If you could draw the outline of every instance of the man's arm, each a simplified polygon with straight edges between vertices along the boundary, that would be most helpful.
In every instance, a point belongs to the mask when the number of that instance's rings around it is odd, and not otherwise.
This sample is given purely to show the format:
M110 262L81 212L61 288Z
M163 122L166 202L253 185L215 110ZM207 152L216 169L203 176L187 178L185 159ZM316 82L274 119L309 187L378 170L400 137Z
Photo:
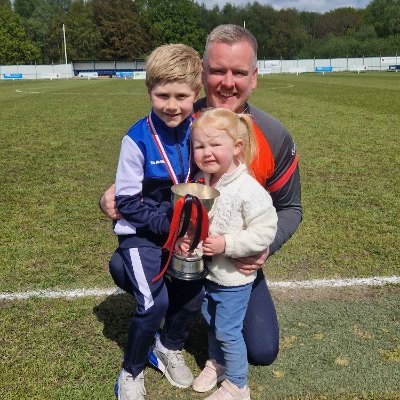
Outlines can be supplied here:
M269 255L274 254L294 233L302 220L301 191L297 152L295 144L290 134L284 125L270 115L250 105L250 112L256 124L263 134L268 142L274 158L274 169L272 174L268 179L266 183L266 189L269 191L278 215L278 230L274 241L271 245Z
M267 184L267 188L270 192L275 207L278 215L278 229L275 239L269 249L269 256L273 254L280 249L285 242L287 242L297 229L302 219L301 195L301 191L298 161L295 146L292 138L288 135L282 148L280 156L276 161L275 171L273 180Z

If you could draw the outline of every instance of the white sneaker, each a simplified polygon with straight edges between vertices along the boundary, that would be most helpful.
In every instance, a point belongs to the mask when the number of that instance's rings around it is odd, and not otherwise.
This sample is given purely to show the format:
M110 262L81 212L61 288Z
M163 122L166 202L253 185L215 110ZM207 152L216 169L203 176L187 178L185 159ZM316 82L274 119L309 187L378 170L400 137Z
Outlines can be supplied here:
M213 359L209 359L211 360L207 360L204 368L197 378L194 381L192 387L194 391L202 393L210 390L219 382L223 381L225 378L225 366L220 365Z
M177 351L170 350L164 351L158 348L154 345L149 354L148 359L151 365L152 365L163 373L172 385L181 388L186 388L192 385L194 378L190 370L186 365L181 351L177 350Z
M144 384L144 375L143 370L139 375L134 378L130 373L123 369L122 369L115 385L115 394L118 400L145 400L144 395L146 395L146 392Z
M233 383L226 379L222 383L219 389L214 392L209 396L203 400L250 400L250 391L247 385L243 388L239 388Z

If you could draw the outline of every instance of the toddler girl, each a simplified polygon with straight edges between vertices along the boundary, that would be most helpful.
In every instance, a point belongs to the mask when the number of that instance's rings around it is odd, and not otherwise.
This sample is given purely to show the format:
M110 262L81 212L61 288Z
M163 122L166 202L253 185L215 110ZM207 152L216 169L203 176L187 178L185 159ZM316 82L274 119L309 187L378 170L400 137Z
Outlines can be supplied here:
M250 400L250 393L247 382L248 367L246 346L242 334L243 322L256 272L252 272L246 275L238 271L234 266L231 259L250 256L261 252L271 244L275 236L277 228L277 215L269 194L250 174L247 167L257 153L256 142L251 117L244 114L237 114L227 109L217 108L207 110L193 122L191 136L194 159L198 167L203 171L206 184L216 188L220 193L209 213L210 222L209 237L203 242L202 247L205 256L212 256L212 260L207 266L209 271L205 285L206 293L202 308L208 331L208 349L209 357L204 369L193 383L193 389L198 392L205 392L212 389L218 382L223 381L221 387L209 396L207 400ZM189 246L189 237L178 240L177 247L183 253L187 253Z

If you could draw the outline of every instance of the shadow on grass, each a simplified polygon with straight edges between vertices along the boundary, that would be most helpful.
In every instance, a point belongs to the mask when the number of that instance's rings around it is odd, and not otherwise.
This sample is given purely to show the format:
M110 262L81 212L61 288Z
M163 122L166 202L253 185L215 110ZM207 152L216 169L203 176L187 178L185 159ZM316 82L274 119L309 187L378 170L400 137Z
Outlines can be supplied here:
M130 295L126 293L122 294L112 295L109 296L99 304L93 308L93 312L99 321L103 323L104 326L103 331L104 336L108 339L116 342L121 349L124 349L127 343L127 338L130 321L135 312L136 306L136 300Z
M135 298L126 293L109 296L99 304L93 308L93 312L99 321L103 323L103 333L106 338L117 343L123 351L127 343L128 331L131 319L135 313L136 305ZM190 329L189 337L185 345L185 350L192 355L198 367L202 369L207 359L207 335L204 321L200 313L196 317Z

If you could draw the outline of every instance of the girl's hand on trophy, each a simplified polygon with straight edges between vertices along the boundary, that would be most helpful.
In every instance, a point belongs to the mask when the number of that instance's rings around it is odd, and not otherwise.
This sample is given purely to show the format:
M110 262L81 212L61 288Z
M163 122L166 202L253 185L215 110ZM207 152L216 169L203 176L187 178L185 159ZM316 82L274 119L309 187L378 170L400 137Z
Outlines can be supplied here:
M213 256L217 255L224 254L225 250L225 240L223 236L219 235L213 235L215 236L210 236L206 238L203 242L203 251L204 255L209 256Z
M184 256L188 255L190 247L190 239L186 236L185 236L181 238L178 238L175 244L174 250L175 254L181 255L185 255Z

